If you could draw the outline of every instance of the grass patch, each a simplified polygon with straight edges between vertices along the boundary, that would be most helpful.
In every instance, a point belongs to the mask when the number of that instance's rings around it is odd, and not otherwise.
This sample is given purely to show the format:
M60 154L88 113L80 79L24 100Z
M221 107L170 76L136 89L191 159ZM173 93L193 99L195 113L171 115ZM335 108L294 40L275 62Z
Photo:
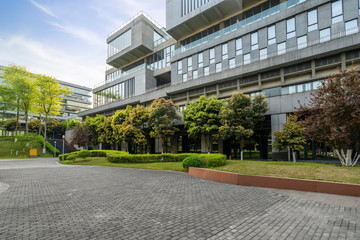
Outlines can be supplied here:
M140 169L161 170L167 170L185 172L186 170L182 167L181 162L162 162L140 163L112 163L107 161L105 157L88 157L90 158L83 159L79 159L75 160L75 162L71 160L68 160L64 161L64 164L75 165L81 165L100 166L113 167L134 168ZM61 160L60 163L62 163Z
M53 157L53 152L49 152L49 150L44 154L42 154L42 145L36 137L28 136L18 136L18 137L0 137L0 159L20 159L29 158L29 153L30 148L36 148L37 150L38 155L43 155L40 157L50 158L48 157ZM15 142L15 138L18 140ZM17 156L16 154L17 151Z
M255 161L250 161L228 160L225 166L217 167L212 169L250 175L284 177L303 179L320 180L327 181L351 183L360 184L360 166L352 167L339 167L340 164L326 163L311 163L299 162L295 163L289 162Z

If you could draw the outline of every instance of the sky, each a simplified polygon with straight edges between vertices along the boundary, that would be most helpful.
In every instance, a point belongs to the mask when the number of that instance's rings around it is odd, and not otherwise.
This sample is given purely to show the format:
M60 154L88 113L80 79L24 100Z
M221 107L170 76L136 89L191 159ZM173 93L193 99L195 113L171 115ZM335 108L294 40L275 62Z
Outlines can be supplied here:
M107 50L106 41L108 34L142 10L158 22L161 26L165 26L165 6L166 0L0 0L0 65L6 66L12 64L26 66L29 71L48 75L64 81L92 88L96 84L105 81L106 57Z

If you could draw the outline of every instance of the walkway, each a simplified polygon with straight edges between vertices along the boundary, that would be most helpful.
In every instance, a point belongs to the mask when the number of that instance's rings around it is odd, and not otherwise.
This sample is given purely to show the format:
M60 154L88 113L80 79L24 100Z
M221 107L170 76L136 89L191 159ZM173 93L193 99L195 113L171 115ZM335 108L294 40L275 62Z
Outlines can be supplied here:
M302 239L360 239L360 198L329 195L305 194L293 191L285 191L225 184L194 178L184 173L104 167L76 166L64 166L57 163L55 159L33 159L29 160L0 160L0 239L158 239Z

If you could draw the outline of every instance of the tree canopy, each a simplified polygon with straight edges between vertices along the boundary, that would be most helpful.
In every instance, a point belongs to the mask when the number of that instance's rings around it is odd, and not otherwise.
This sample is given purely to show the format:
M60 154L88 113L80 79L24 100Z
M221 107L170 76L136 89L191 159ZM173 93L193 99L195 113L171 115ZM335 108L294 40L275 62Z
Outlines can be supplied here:
M183 111L184 116L183 118L184 124L190 137L195 139L199 139L203 135L210 138L209 139L207 147L209 153L211 150L211 140L215 140L219 138L219 128L221 125L221 117L219 114L224 104L224 100L219 100L214 97L208 99L204 96L199 97L199 102L195 102L193 101L188 104Z
M268 104L265 100L265 96L261 95L256 95L253 99L249 96L240 91L233 94L226 105L222 109L220 113L222 117L223 125L219 129L221 136L226 139L231 139L236 142L240 143L241 155L241 160L243 160L243 152L245 140L251 137L254 133L254 128L257 123L264 120L266 111L268 110Z
M288 148L292 149L293 161L296 162L296 156L295 151L302 151L304 148L305 143L306 145L306 139L304 135L304 128L303 124L299 121L297 121L297 116L295 115L289 115L287 119L287 123L282 124L282 130L278 130L274 132L274 142L273 147L279 150L282 150Z
M303 123L305 127L304 132L310 139L321 142L333 147L343 165L348 166L354 166L360 157L359 153L353 154L353 151L359 149L360 145L360 80L359 67L352 67L342 70L340 69L338 73L333 74L323 81L317 90L312 93L310 101L307 105L303 105L298 109L301 116L304 119Z

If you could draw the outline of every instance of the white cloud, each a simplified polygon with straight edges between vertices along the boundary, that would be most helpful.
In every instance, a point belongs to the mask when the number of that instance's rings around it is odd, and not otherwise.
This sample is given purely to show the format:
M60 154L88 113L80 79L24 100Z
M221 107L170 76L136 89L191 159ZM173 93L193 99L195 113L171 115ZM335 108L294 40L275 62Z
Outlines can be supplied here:
M58 18L52 11L42 5L38 3L33 0L29 0L31 3L45 13L53 17Z
M49 24L54 26L61 31L68 34L73 37L76 38L80 39L90 44L104 46L105 44L105 40L104 40L99 37L93 32L84 28L83 28L69 24L66 23L62 24L55 22L50 22Z
M7 39L0 38L0 61L1 65L7 65L10 63L27 66L30 71L36 73L41 73L49 75L61 80L72 83L85 86L92 88L95 84L104 80L104 75L105 65L103 62L104 56L99 57L99 53L90 52L85 48L83 53L74 53L70 55L49 46L45 46L39 42L30 39L23 36L14 36ZM100 49L100 51L105 51L104 49Z

